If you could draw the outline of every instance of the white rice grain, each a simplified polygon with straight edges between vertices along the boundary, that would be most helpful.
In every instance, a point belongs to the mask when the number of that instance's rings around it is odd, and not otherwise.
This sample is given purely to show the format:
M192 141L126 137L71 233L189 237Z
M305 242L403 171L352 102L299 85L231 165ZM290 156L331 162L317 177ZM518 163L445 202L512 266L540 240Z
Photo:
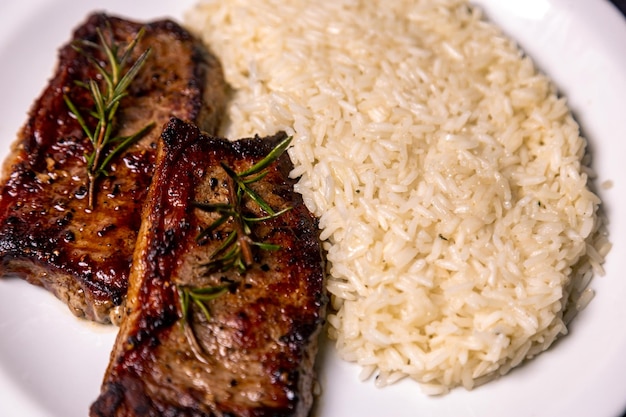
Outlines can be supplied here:
M408 377L418 381L426 394L441 395L458 385L470 389L503 374L551 346L555 339L567 333L566 325L594 296L588 285L594 274L603 273L602 264L611 246L599 210L600 200L586 185L594 172L584 164L586 143L568 109L549 79L535 69L532 61L494 25L484 19L480 10L463 0L393 0L312 2L304 0L203 0L187 15L187 22L219 56L234 94L223 134L230 138L271 134L281 129L295 136L289 152L306 206L318 217L329 264L328 289L333 310L328 316L329 332L342 358L362 365L361 379L376 377L376 385L382 387Z

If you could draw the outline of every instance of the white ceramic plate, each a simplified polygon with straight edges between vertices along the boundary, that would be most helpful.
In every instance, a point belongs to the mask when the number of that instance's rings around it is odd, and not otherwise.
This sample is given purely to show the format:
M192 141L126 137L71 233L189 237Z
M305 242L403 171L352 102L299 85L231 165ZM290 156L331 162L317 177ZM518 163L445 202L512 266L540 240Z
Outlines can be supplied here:
M613 188L600 190L610 221L610 232L614 246L606 264L606 277L596 277L592 285L597 294L591 304L575 321L570 334L551 349L505 377L473 391L456 390L444 398L425 397L414 383L406 381L382 390L375 388L372 382L358 383L359 369L338 359L331 344L322 349L320 377L323 393L313 415L318 417L431 416L573 416L617 417L626 409L626 283L623 276L626 266L626 179L626 55L622 46L626 43L626 23L620 14L605 0L477 0L491 19L500 24L557 84L566 96L590 143L598 176L597 185L613 180ZM0 416L59 417L86 416L89 405L96 398L116 329L76 320L63 304L44 291L17 280L0 280ZM92 10L104 10L138 18L168 16L179 19L195 0L82 0L21 0L0 2L0 159L4 157L16 132L24 121L31 102L41 91L54 67L57 48L69 38L71 29Z

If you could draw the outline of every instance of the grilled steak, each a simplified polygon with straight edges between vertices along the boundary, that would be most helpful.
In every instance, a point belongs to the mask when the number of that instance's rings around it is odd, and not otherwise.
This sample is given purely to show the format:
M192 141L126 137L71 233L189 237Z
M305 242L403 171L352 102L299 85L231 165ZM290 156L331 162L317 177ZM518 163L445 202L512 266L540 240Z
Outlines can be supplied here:
M173 119L162 133L163 143L147 201L131 271L126 311L104 380L101 395L91 407L91 416L306 416L312 404L313 366L327 297L324 291L324 266L316 220L304 206L300 195L293 191L293 180L287 176L292 166L286 152L271 165L265 177L251 186L273 210L292 209L276 217L253 223L250 236L252 240L279 245L279 250L254 249L254 262L245 271L234 267L210 269L212 255L234 227L232 218L211 232L206 239L197 239L218 218L217 214L198 208L198 204L232 204L228 177L221 162L239 173L263 158L284 136L246 139L232 142L203 135L195 126ZM223 290L204 303L206 310L189 300L189 314L184 313L182 288ZM249 217L266 215L253 201L244 198L240 210Z
M20 132L3 167L3 178L0 190L0 275L18 275L32 283L45 287L66 303L76 315L100 322L115 321L116 306L121 304L126 294L128 274L141 218L141 209L153 172L157 141L163 127L173 115L194 122L210 133L217 130L225 104L225 86L219 62L190 34L174 22L166 20L143 24L101 14L93 14L76 30L71 42L61 48L56 73L32 107L27 121ZM155 127L116 158L108 168L109 175L98 180L95 210L89 210L87 203L87 172L85 155L94 149L64 101L64 93L83 110L94 106L91 94L77 83L99 78L97 71L84 52L104 62L107 58L94 47L83 47L83 54L71 46L77 40L97 42L96 28L122 45L130 43L143 25L146 32L133 51L133 62L145 49L152 48L149 57L128 90L128 96L122 99L117 115L119 135L129 135L154 122Z

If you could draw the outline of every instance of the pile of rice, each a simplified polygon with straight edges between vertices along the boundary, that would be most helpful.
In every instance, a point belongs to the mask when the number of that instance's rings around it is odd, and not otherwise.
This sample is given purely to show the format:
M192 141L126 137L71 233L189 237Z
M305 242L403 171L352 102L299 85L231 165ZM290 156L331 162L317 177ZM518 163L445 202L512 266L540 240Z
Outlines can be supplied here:
M223 135L233 138L284 131L295 136L290 155L296 166L293 175L301 177L298 187L311 211L318 216L330 266L328 286L332 299L329 331L342 358L362 365L364 379L374 375L381 387L408 376L419 382L427 394L441 394L458 385L469 389L511 369L549 347L558 336L567 333L566 323L594 295L586 288L592 276L602 272L602 261L610 247L598 209L601 200L588 188L589 170L585 164L585 142L565 103L551 83L499 28L485 20L480 10L461 0L336 0L324 2L269 0L202 1L186 19L220 58L234 94Z

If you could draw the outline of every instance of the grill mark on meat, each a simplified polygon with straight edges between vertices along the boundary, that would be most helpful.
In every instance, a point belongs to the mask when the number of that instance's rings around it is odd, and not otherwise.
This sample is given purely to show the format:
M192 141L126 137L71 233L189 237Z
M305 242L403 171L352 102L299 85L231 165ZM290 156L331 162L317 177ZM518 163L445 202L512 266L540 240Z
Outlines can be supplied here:
M197 39L173 21L163 20L143 24L103 14L93 14L75 30L72 40L83 39L97 42L96 27L107 33L107 21L117 42L126 43L135 37L141 26L145 26L146 32L135 49L136 57L150 46L153 51L121 102L117 120L120 135L130 135L154 121L156 128L121 154L109 168L110 176L99 179L96 207L92 213L87 210L87 189L85 153L92 149L78 122L70 115L62 97L65 92L79 108L92 106L90 94L75 83L97 77L96 71L84 56L67 44L60 49L56 72L40 96L34 103L3 167L3 178L0 190L0 275L17 275L34 284L45 287L68 304L73 313L100 322L109 322L126 295L128 274L141 217L141 209L153 173L157 142L163 125L173 116L196 123L205 131L216 133L224 111L226 88L219 62Z
M270 167L268 176L254 184L256 192L276 210L288 207L293 209L273 219L254 224L252 234L260 240L280 245L280 251L255 251L256 262L244 273L236 269L208 274L200 267L225 237L218 233L206 242L197 242L198 233L213 222L215 215L195 208L193 202L229 202L225 185L226 174L220 165L221 160L240 173L265 156L285 135L247 139L231 142L202 134L195 126L173 119L163 131L163 151L159 153L155 175L149 192L131 271L126 316L120 328L99 397L91 407L91 416L307 416L313 403L314 363L317 351L317 339L323 322L327 297L324 288L324 263L316 220L306 208L300 195L293 191L294 180L288 177L292 164L286 152ZM188 321L204 354L201 358L194 354L179 316L180 306L177 286L186 285L201 287L226 284L229 290L210 302L210 320L196 308ZM258 205L251 204L245 208L260 216Z

